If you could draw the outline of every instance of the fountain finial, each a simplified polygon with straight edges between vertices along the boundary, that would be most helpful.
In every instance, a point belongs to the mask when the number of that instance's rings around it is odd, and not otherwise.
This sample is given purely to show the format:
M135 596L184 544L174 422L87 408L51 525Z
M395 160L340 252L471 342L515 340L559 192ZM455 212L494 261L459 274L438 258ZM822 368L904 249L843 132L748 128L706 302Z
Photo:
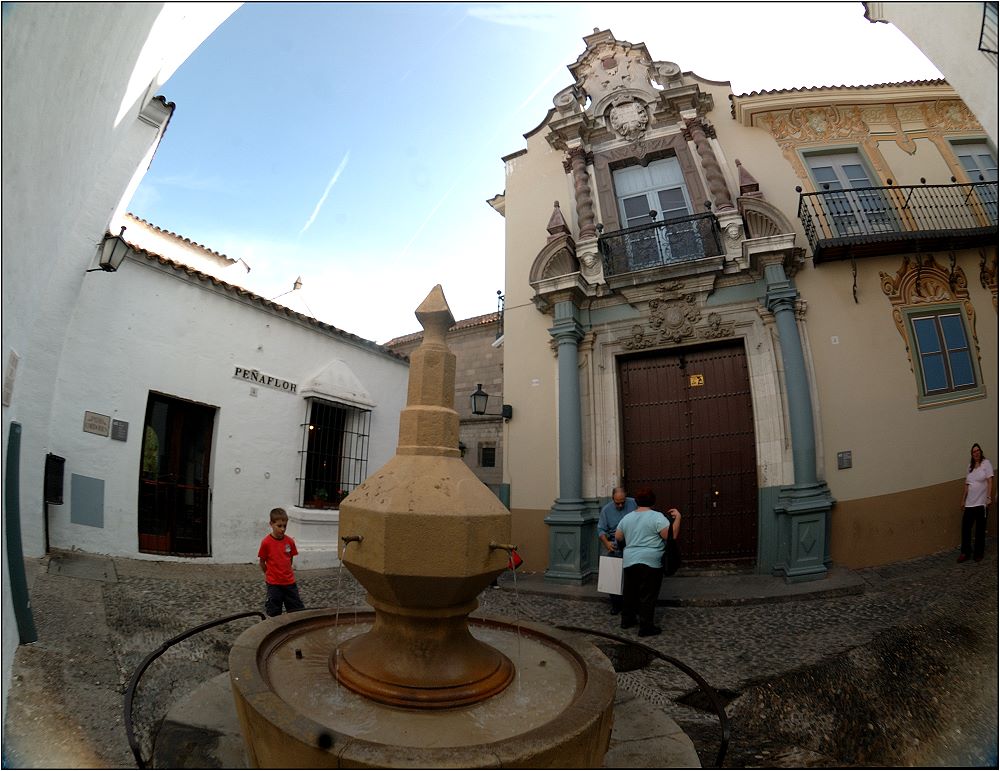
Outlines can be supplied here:
M446 334L454 320L440 284L434 287L416 310L415 315L424 328L423 341L411 355L406 408L401 412L397 454L451 457L460 457L459 444L459 417L454 408L456 357L447 346Z
M415 315L420 323L424 330L423 342L444 345L446 332L455 321L440 284L436 284L415 311Z

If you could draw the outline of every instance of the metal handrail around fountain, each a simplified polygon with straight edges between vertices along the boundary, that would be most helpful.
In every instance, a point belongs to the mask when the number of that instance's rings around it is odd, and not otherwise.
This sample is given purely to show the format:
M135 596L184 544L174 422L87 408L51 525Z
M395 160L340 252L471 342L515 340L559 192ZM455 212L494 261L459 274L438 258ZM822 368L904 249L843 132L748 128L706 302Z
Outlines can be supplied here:
M716 758L715 768L722 768L730 738L730 723L721 700L716 692L701 675L684 663L645 644L617 635L597 630L580 627L559 625L555 627L565 631L575 632L604 638L639 648L657 658L671 664L693 679L702 691L707 695L715 710L720 723L721 734L720 745Z
M247 611L204 623L182 633L160 645L158 649L146 656L134 673L125 694L124 704L123 708L125 729L128 742L139 768L147 768L147 761L142 758L141 750L135 737L132 716L132 709L134 697L139 681L147 668L161 655L174 645L196 634L213 627L251 616L257 616L262 620L266 618L265 614L260 611Z

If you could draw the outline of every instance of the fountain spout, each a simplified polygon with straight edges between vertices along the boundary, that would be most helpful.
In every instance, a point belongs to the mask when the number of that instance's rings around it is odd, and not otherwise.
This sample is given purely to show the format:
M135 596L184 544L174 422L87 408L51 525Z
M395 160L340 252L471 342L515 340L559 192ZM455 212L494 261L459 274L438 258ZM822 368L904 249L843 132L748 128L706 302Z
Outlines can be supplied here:
M513 544L504 544L491 541L489 544L489 548L492 550L498 549L506 551L510 554L517 549L517 546Z
M349 535L347 536L342 536L341 539L346 547L347 544L351 542L356 542L361 543L364 539L364 537L359 535Z

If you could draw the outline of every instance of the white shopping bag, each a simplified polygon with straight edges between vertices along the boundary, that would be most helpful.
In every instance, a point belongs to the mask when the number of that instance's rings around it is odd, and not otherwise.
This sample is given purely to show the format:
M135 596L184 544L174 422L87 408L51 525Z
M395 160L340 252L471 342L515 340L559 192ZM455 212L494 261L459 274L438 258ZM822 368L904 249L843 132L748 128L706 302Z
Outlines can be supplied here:
M598 591L609 594L622 595L623 566L623 559L618 557L608 556L601 555L599 560Z

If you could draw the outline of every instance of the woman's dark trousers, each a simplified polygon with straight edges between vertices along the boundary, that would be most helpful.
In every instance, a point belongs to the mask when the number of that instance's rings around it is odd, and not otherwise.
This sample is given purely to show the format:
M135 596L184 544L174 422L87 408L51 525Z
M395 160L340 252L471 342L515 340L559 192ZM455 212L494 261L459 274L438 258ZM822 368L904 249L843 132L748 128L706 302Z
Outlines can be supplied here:
M985 506L965 507L962 521L961 540L961 553L967 556L971 555L977 560L982 559L984 552L986 528L986 515ZM974 546L972 546L971 540L973 524L975 525L975 535ZM972 552L970 547L974 549Z
M623 592L622 627L631 626L638 619L640 631L647 631L654 628L654 617L656 604L662 583L663 573L661 566L654 568L640 563L623 569Z

